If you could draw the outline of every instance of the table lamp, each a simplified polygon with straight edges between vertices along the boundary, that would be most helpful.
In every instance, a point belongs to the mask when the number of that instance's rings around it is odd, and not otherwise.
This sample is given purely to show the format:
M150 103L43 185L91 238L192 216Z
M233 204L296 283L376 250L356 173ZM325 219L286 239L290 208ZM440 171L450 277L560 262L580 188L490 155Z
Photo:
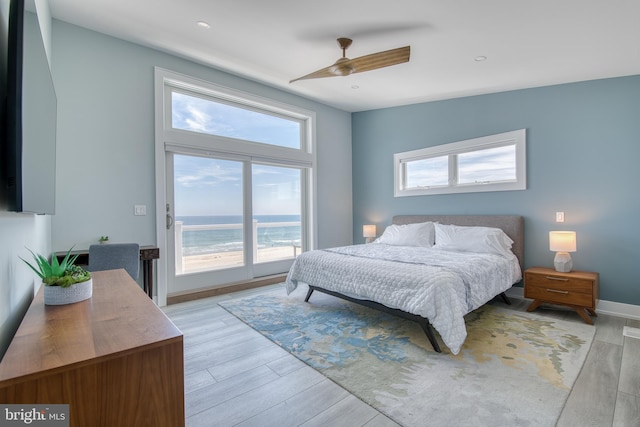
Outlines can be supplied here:
M549 234L550 250L556 252L554 263L555 270L559 272L570 272L573 266L573 262L569 252L576 252L576 232L572 231L550 231Z
M376 225L363 225L363 237L365 237L365 243L371 243L374 239L376 236Z

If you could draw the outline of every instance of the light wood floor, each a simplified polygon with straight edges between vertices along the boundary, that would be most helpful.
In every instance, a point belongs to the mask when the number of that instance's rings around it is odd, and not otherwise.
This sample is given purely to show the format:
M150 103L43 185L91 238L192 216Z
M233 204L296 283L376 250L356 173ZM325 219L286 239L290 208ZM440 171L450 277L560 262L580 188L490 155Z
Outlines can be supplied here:
M222 300L264 292L285 292L281 284L177 304L165 307L164 311L184 333L185 357L185 394L186 424L191 427L232 426L340 426L357 427L397 426L397 424L340 387L252 329L217 305ZM640 327L640 322L601 314L595 321L596 335L586 361L566 403L557 426L640 426L640 340L622 336L623 325ZM536 310L547 315L571 321L582 322L575 313L562 308ZM512 299L514 310L524 311L530 301Z

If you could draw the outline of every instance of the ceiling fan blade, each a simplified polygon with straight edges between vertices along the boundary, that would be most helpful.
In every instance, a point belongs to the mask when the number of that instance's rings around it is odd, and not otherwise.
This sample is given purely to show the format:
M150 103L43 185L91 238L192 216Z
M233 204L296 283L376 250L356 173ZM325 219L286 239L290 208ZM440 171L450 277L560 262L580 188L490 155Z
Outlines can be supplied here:
M353 73L358 73L373 70L406 62L408 62L410 58L410 46L406 46L404 47L390 50L363 56L350 60L349 65L355 69Z
M337 75L333 73L329 70L334 66L332 65L333 66L326 67L301 77L292 80L288 83L292 83L299 80L310 79L329 77L333 77Z

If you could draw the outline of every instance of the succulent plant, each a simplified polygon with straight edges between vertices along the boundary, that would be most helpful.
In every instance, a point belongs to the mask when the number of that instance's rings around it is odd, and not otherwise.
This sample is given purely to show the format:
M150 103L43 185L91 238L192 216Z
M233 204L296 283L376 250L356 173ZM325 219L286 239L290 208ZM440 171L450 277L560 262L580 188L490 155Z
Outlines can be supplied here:
M74 264L78 255L71 256L72 247L67 253L60 263L54 253L52 253L50 262L43 256L35 253L27 248L32 255L35 261L35 266L24 259L20 257L42 280L45 285L52 286L68 287L77 283L81 283L90 279L91 275L81 267Z

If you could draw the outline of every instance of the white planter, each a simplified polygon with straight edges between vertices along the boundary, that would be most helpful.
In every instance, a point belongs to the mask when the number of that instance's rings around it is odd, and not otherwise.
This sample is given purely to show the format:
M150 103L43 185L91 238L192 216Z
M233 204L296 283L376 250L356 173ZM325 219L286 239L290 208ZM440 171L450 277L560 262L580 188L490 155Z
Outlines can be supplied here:
M65 288L58 286L44 286L44 305L63 305L82 301L92 297L92 279L88 280Z

